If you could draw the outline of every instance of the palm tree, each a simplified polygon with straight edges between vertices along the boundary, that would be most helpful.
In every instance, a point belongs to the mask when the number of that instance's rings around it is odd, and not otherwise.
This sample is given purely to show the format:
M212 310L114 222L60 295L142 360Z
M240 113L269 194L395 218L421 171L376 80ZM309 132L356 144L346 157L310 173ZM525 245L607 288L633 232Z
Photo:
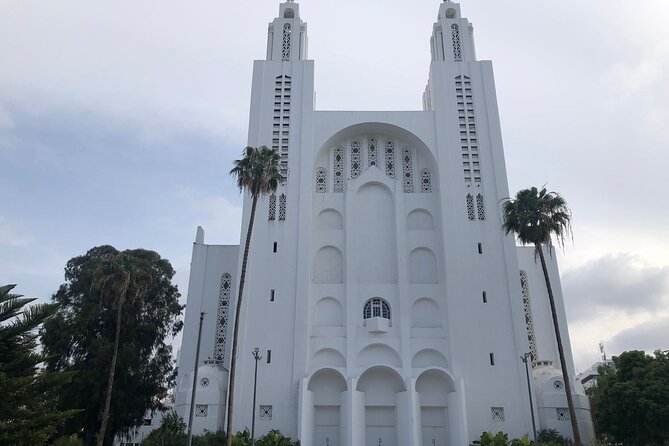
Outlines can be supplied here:
M548 192L544 187L540 191L535 187L521 190L516 194L515 199L506 201L503 206L503 215L504 219L503 228L507 234L514 232L522 245L535 244L535 256L540 258L542 268L547 289L564 382L574 439L576 446L582 445L576 416L568 373L553 293L546 264L543 247L547 246L550 254L552 250L552 236L555 235L559 245L564 246L564 239L572 234L571 221L572 215L565 200L558 192Z
M234 331L232 339L232 350L229 377L226 438L228 445L232 444L232 428L234 392L240 309L241 309L243 291L245 282L248 257L258 198L263 195L270 194L276 190L281 179L278 167L280 157L276 150L271 150L264 146L258 148L245 147L242 159L234 161L234 166L230 173L236 180L240 191L246 190L252 196L252 205L245 243L234 322Z
M115 255L111 255L98 262L93 274L92 288L99 289L102 304L116 307L116 317L115 336L112 359L110 367L105 399L101 414L101 422L96 441L97 446L102 446L104 442L106 429L108 422L111 403L112 391L119 348L122 320L122 309L126 301L134 301L143 297L149 289L150 277L141 266L138 258L122 252Z

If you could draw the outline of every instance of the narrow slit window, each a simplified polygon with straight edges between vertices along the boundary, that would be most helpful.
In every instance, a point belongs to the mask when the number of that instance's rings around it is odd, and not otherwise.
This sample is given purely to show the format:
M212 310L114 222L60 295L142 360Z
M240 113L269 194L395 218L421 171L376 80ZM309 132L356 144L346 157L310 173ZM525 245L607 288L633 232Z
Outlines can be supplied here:
M482 291L482 295L483 303L487 303L488 301L487 297L487 293L486 291Z
M495 357L494 353L490 353L489 355L490 359L490 365L493 366L495 365Z
M278 244L279 243L275 242L273 244L273 252L276 253L278 249Z
M275 291L276 290L272 289L270 291L270 301L273 302L275 301Z
M477 246L478 246L478 253L481 254L483 253L483 247L482 243L479 242Z
M271 364L271 356L272 352L271 350L267 350L267 354L266 356L268 365L270 362Z

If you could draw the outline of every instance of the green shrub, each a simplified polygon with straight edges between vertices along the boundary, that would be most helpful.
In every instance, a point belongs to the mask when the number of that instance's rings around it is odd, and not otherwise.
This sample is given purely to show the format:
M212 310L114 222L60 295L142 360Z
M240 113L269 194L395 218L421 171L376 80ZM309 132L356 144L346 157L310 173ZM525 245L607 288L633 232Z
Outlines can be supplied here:
M51 445L54 446L84 446L83 440L79 438L75 435L65 436L57 438Z
M569 446L573 445L572 440L561 435L557 430L553 429L543 429L537 432L537 440L540 446Z

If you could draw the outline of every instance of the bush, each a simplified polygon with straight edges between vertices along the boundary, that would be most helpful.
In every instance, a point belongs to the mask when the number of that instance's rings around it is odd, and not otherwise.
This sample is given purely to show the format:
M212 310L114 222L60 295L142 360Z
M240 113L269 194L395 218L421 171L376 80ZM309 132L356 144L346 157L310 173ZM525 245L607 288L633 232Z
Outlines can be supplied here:
M557 430L553 429L543 429L537 432L537 440L540 446L569 446L573 445L572 440L561 435Z
M256 442L256 446L299 446L299 441L294 441L289 437L284 436L280 431L276 430L272 430L264 436L259 438Z
M529 439L527 434L520 438L513 439L509 441L508 435L503 432L498 432L496 435L491 432L483 432L479 440L475 440L472 445L489 446L530 446L534 443Z
M57 438L51 445L54 446L84 446L83 440L74 435L71 436L65 436Z

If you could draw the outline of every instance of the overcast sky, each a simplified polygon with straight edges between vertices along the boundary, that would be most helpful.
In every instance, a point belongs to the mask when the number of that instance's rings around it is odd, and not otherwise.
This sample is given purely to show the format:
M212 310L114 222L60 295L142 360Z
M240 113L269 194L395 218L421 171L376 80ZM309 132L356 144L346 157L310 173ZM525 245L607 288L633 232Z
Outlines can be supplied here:
M242 200L227 173L246 141L252 62L265 56L267 23L278 14L277 0L230 1L123 0L107 3L85 1L0 0L0 283L19 283L18 292L47 299L62 281L65 261L99 244L111 244L120 249L140 247L156 250L175 265L179 287L185 296L192 243L197 225L205 227L208 243L238 244ZM564 195L573 209L575 239L559 256L576 365L581 371L598 359L597 342L604 340L610 355L629 349L669 349L669 205L666 182L669 155L669 3L661 0L605 1L470 0L462 2L462 13L474 23L478 58L493 59L511 191L545 184ZM310 58L315 60L318 109L418 109L428 73L430 32L439 7L439 0L304 1L300 13L309 24Z

